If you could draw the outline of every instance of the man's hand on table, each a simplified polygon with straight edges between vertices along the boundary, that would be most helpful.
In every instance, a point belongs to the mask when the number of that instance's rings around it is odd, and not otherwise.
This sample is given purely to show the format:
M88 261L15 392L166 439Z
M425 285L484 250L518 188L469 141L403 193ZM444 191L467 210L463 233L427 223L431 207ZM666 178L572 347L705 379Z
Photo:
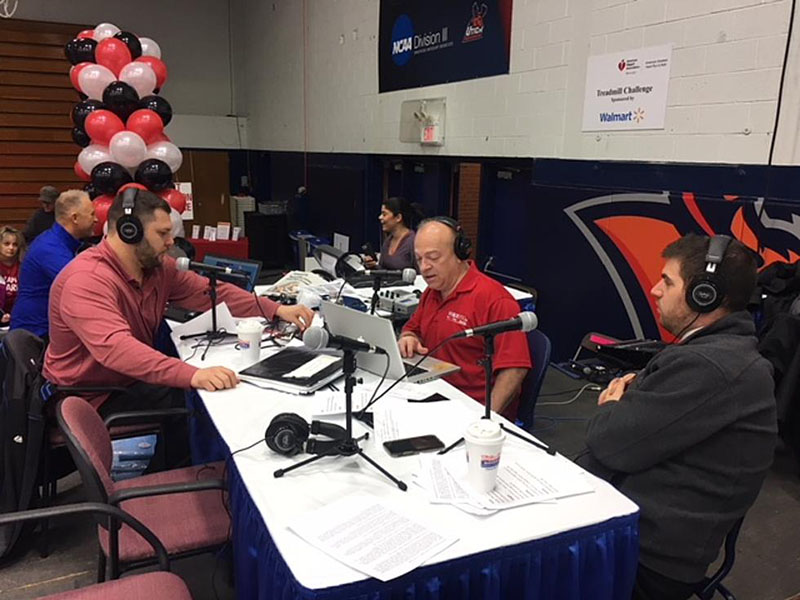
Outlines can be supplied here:
M416 335L409 333L405 333L399 338L398 343L399 350L402 357L407 358L413 357L416 354L428 354L428 349L424 347L420 339Z
M235 372L225 367L218 366L199 369L193 374L190 384L192 388L213 391L232 388L236 386L239 380Z
M313 319L314 315L313 311L307 307L301 304L291 306L287 305L282 305L277 309L276 314L278 318L296 325L302 331L309 327Z

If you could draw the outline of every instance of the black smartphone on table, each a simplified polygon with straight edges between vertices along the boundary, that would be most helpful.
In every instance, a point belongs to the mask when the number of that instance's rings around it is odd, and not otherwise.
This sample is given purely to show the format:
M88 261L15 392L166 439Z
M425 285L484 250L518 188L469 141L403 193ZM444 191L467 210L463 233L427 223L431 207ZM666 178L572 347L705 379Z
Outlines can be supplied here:
M436 435L425 435L395 440L384 442L384 446L391 456L396 457L411 455L428 451L438 450L444 447L443 443Z

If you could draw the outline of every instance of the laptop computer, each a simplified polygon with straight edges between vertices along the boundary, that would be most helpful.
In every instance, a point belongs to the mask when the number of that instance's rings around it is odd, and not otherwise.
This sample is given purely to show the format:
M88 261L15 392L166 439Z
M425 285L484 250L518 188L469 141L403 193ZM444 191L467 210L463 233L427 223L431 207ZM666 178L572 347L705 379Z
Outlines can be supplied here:
M354 339L362 340L386 351L388 355L389 363L387 378L398 380L407 373L406 380L415 383L423 383L458 371L461 367L429 356L417 367L413 366L422 356L405 359L401 358L391 320L359 311L324 300L321 305L321 313L330 333ZM386 365L386 357L379 354L357 353L357 363L360 368L378 375L383 375Z
M258 280L262 267L262 262L257 260L234 258L210 254L206 254L203 258L202 262L206 264L229 268L247 273L249 277L245 282L240 278L229 278L225 275L219 275L218 278L223 281L233 283L242 287L248 292L252 292Z

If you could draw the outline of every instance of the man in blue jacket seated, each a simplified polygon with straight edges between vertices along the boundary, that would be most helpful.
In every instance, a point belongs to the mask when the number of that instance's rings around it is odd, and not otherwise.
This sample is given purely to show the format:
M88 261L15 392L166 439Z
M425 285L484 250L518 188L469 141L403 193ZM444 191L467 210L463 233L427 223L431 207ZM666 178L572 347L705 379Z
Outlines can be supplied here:
M638 600L681 600L691 597L716 557L729 530L755 501L772 460L777 430L771 366L757 351L754 322L745 310L756 283L755 255L739 242L724 236L707 237L690 234L667 246L662 255L666 259L660 281L651 289L663 327L673 335L675 340L651 360L641 372L614 379L598 398L599 408L587 427L587 450L575 459L586 469L608 480L640 506L640 557L633 597Z
M74 257L82 239L91 236L97 221L93 204L86 192L79 190L67 190L59 195L55 203L55 222L52 227L36 237L25 256L21 265L19 280L19 295L12 311L11 322L11 329L24 329L46 339L48 335L48 305L50 288L56 276Z

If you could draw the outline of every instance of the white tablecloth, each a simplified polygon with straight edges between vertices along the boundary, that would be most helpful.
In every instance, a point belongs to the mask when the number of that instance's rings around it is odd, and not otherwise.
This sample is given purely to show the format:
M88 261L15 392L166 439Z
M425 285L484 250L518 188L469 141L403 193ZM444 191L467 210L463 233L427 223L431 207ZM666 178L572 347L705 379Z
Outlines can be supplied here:
M584 472L596 492L548 503L534 504L502 511L488 517L475 517L452 506L430 504L424 491L412 483L411 475L418 467L418 457L391 458L371 437L362 447L374 459L410 486L404 493L365 461L357 457L327 457L278 479L273 477L274 470L291 465L306 456L288 458L274 454L263 443L235 456L236 465L282 556L297 580L307 588L320 589L361 580L367 577L312 547L287 528L287 523L296 516L352 493L365 493L380 498L399 500L419 518L455 533L460 540L432 559L430 564L536 539L635 513L638 507L604 481ZM260 440L272 418L280 412L295 412L310 421L313 398L260 389L241 383L235 389L199 393L218 431L232 452ZM454 419L463 419L471 413L478 419L484 407L441 380L423 385L452 399ZM247 366L240 363L233 344L211 347L205 361L199 360L200 351L189 362L197 366L225 365L238 370ZM504 454L520 455L544 452L509 435ZM453 424L430 422L430 433L437 434L446 445L458 438ZM173 339L182 358L192 354L192 342ZM562 462L564 469L580 469L564 457L557 455L552 460ZM355 432L366 431L365 425L355 422ZM365 381L376 380L371 374L363 374ZM343 418L326 419L344 424ZM262 349L262 359L271 352Z

